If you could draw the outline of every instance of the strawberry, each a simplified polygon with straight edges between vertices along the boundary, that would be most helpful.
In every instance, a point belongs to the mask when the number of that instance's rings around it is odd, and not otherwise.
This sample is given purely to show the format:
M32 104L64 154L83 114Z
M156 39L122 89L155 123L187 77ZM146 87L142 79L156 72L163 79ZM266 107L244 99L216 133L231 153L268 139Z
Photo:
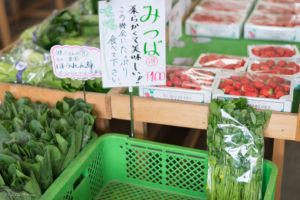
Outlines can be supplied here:
M265 98L267 97L263 95L259 95L260 98Z
M182 82L178 77L174 77L172 80L172 84L176 86L181 86Z
M260 78L258 79L262 79L261 80L265 81L269 78L268 77L267 75L263 75L258 77Z
M222 83L219 85L219 89L222 89L226 87L228 85L226 83Z
M243 85L241 89L243 93L244 92L255 92L256 90L256 88L252 85Z
M275 63L273 60L267 60L266 63L270 68L272 66L276 64Z
M225 82L227 85L232 85L233 84L233 80L231 79L226 79Z
M199 91L203 89L200 87L196 87L195 90L199 90Z
M254 92L247 92L246 91L245 96L252 97L257 97L258 95L258 93Z
M167 85L168 87L172 87L172 82L171 81L167 81Z
M282 60L281 59L278 63L278 65L282 67L286 65L286 62Z
M268 97L271 98L275 99L276 98L275 94L273 94Z
M242 96L242 92L238 90L232 90L231 92L230 90L230 95Z
M247 77L243 77L241 80L241 83L244 84L249 84L250 82L250 81Z
M282 85L284 89L284 91L289 92L290 90L290 85L286 84L282 84Z
M278 99L285 95L286 94L282 91L278 91L275 95L276 98Z
M240 90L242 86L243 85L239 82L235 82L233 85L235 89Z
M271 96L273 93L273 89L261 89L260 91L260 95L264 95L266 97Z
M183 72L179 70L175 70L174 73L174 75L180 77L182 73Z
M254 86L257 88L262 89L260 88L264 87L265 84L263 82L259 81L254 81Z
M227 85L224 89L223 87L223 91L227 94L231 92L230 91L234 90L234 87L230 85Z
M188 75L184 74L181 75L181 80L186 81L190 81L190 77Z
M278 93L280 91L284 91L284 88L281 86L277 86L275 90L275 93Z
M273 81L269 81L268 84L270 87L274 89L275 87L276 89L277 84Z

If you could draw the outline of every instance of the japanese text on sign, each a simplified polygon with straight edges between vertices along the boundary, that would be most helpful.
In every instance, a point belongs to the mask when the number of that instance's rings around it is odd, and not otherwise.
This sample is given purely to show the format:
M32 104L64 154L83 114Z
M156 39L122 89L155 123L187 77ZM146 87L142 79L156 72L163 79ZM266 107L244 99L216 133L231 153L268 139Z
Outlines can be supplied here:
M165 85L166 79L165 66L166 62L165 41L165 2L161 0L149 0L145 1L127 0L116 0L109 2L103 1L99 2L99 18L100 38L103 66L103 87L110 87L133 86L161 85Z
M66 78L79 79L83 80L95 78L97 77L101 77L101 53L99 49L90 47L72 46L60 46L58 45L51 48L51 55L53 63L53 70L55 75L60 78Z

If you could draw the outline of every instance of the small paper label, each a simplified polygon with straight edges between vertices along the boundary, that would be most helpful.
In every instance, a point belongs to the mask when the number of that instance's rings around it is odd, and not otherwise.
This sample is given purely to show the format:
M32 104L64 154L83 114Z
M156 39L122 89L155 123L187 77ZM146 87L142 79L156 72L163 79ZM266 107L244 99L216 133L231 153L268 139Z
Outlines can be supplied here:
M53 63L53 70L55 75L60 78L68 78L84 80L90 79L103 76L101 74L101 53L99 49L91 47L79 46L61 46L57 45L51 48L51 56Z
M179 65L186 66L190 66L194 64L195 60L192 58L176 57L178 58L174 58L173 63L173 65Z

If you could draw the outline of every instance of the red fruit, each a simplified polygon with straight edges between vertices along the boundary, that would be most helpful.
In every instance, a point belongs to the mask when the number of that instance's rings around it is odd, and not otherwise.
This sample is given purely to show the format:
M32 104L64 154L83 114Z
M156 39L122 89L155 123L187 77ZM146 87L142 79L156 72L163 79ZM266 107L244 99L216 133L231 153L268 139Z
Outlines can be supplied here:
M261 75L263 76L259 76L259 80L260 79L264 81L266 81L269 77L266 75Z
M266 63L270 68L272 66L276 64L275 63L273 60L267 60Z
M247 84L251 82L250 81L248 78L244 77L241 79L241 83L243 84Z
M181 75L181 80L186 81L190 81L190 77L188 75L184 74Z
M233 95L242 96L242 92L238 90L232 90L231 92L230 90L230 95Z
M254 92L247 92L246 91L245 96L252 97L257 97L258 95L258 93Z
M263 89L261 90L260 91L260 95L264 95L266 97L271 96L273 94L273 90L271 89Z
M199 90L199 91L203 89L200 87L196 87L195 90Z
M233 85L235 89L240 90L242 86L243 85L239 82L235 82Z
M182 72L179 70L175 70L174 73L174 75L180 77Z
M172 84L176 86L181 86L182 82L181 79L177 78L179 77L174 77L172 80Z
M268 97L270 98L274 98L275 99L276 98L275 94L273 94Z
M278 65L282 67L286 65L286 62L282 60L281 59L278 63Z
M273 78L275 82L280 83L284 83L284 79L280 77L274 76Z
M284 91L284 88L281 86L277 86L275 90L275 93L278 93L280 91Z
M225 83L221 83L219 86L220 89L222 89L226 87L228 85Z
M234 90L234 87L230 85L227 85L224 89L223 87L223 91L227 94L231 92L230 91Z
M225 82L227 85L232 85L233 84L233 80L231 79L226 79Z
M263 95L259 95L260 98L265 98L267 97Z
M263 82L259 81L254 81L254 86L257 88L262 89L260 88L264 87L265 84Z
M282 85L284 89L284 91L289 92L290 90L290 85L286 84L282 84Z
M272 88L276 88L277 86L277 84L273 81L271 81L267 84Z
M167 81L167 85L168 87L172 87L172 82L171 81Z
M255 92L256 90L256 88L252 85L243 85L241 89L243 93L244 92Z
M278 99L285 95L286 94L282 91L278 91L275 95L276 98Z

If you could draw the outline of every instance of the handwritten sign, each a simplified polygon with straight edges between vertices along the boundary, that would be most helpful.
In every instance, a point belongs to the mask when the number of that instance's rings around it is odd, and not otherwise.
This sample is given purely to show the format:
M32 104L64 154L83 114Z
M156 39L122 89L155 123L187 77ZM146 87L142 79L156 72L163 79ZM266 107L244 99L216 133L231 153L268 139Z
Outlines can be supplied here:
M98 77L102 77L101 72L101 51L97 48L82 46L61 46L57 45L51 48L51 56L53 63L53 70L55 75L60 78L70 78L75 79L86 80Z
M100 38L103 72L103 87L141 86L158 85L166 85L166 68L165 25L165 0L149 0L145 1L127 0L114 0L110 2L102 1L99 2L99 18Z

